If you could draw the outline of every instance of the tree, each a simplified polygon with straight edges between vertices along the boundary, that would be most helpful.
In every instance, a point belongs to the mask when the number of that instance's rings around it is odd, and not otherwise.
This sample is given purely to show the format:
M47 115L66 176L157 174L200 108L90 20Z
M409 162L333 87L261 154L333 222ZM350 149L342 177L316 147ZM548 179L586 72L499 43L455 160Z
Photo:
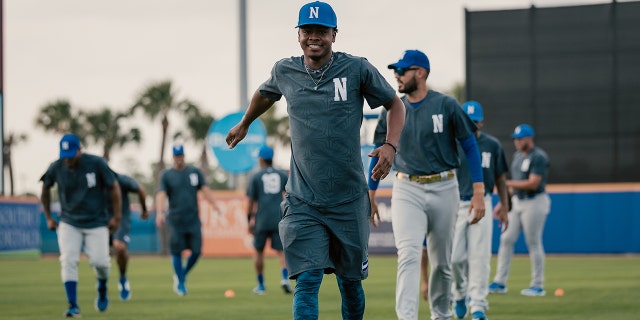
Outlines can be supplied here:
M172 88L172 83L169 79L151 84L142 90L131 110L132 114L139 109L152 121L159 119L161 126L161 142L159 158L154 176L157 182L160 172L165 168L164 159L164 155L169 125L169 113L174 112L182 114L193 112L191 109L195 106L186 100L178 100L177 95Z
M463 83L455 83L453 87L450 91L450 95L451 95L458 100L461 104L465 102L466 101L465 88L465 84Z
M91 139L94 143L103 145L103 156L106 161L110 160L111 150L115 147L122 147L130 142L141 143L141 134L139 129L135 127L125 131L122 127L121 122L129 116L129 114L120 112L113 113L110 108L105 107L101 110L83 114L86 121L86 138Z
M79 112L75 112L69 100L63 99L59 99L54 101L46 103L40 110L39 114L36 116L35 125L47 132L52 132L57 134L74 133L84 142L85 130L84 124L82 120L83 115Z
M4 166L8 169L10 188L10 195L13 196L15 195L14 188L14 178L12 162L11 152L14 145L19 144L28 140L28 136L25 134L16 134L11 131L5 139L4 144L3 156ZM4 170L2 170L2 174L4 174Z
M208 145L206 141L208 131L215 119L212 115L204 112L188 99L186 103L191 105L188 113L184 115L187 117L186 122L190 137L197 145L201 145L200 164L200 169L207 178L210 174L209 160L208 162L207 149Z

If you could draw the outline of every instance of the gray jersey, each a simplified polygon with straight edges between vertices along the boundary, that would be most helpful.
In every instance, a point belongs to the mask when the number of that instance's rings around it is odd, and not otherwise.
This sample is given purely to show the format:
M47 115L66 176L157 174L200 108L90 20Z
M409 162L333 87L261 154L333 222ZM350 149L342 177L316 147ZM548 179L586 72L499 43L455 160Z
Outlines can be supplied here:
M200 225L197 191L205 185L205 180L203 175L200 170L192 166L188 165L182 170L178 170L174 168L168 169L163 172L160 180L159 191L166 192L169 202L169 211L167 217L167 221L171 223L174 227L183 227L188 228Z
M121 194L122 214L122 221L130 218L130 202L128 194L129 193L137 192L139 190L139 186L137 182L132 178L126 175L114 173L115 174L120 187ZM113 212L112 203L111 203L109 194L107 194L108 211L112 216Z
M374 145L379 146L385 143L386 139L387 131L387 110L383 109L379 116L378 122L374 132L373 143Z
M281 217L280 210L280 205L283 200L283 194L288 177L286 173L271 167L265 167L251 177L247 190L247 196L257 203L257 211L255 219L255 227L256 231L277 231L279 222Z
M419 105L415 107L408 101L406 96L402 97L406 111L405 123L398 145L398 152L395 158L394 165L394 170L413 175L429 175L457 168L459 164L456 140L462 140L473 134L477 127L468 117L455 99L433 90L429 90L427 95Z
M485 194L491 194L495 186L495 178L507 172L508 167L505 155L500 143L496 138L481 131L477 138L477 142L480 155L483 172L485 190ZM459 184L460 197L464 199L470 199L473 195L473 188L469 169L466 156L460 156L460 166L457 172L457 176ZM463 153L462 147L458 143L458 150L459 154Z
M360 128L363 118L363 105L365 98L370 108L376 108L392 100L395 95L395 91L382 76L366 59L339 52L333 52L333 61L321 79L317 76L312 79L305 68L302 56L289 58L278 61L273 67L270 78L259 87L259 94L277 102L283 95L286 99L291 131L291 155L290 177L286 188L286 192L314 206L335 206L357 199L367 192L360 153ZM317 90L314 89L318 80Z
M514 194L520 197L528 197L540 193L545 192L545 190L548 174L549 159L545 151L537 147L533 147L526 155L520 151L516 151L511 166L511 179L516 180L528 180L531 173L538 175L543 177L537 190L531 191L515 189Z
M61 210L60 220L78 228L93 228L107 226L109 218L107 202L112 200L104 196L114 184L116 177L103 158L88 154L82 154L76 168L68 168L61 159L52 163L41 178L45 187L51 187L57 183Z

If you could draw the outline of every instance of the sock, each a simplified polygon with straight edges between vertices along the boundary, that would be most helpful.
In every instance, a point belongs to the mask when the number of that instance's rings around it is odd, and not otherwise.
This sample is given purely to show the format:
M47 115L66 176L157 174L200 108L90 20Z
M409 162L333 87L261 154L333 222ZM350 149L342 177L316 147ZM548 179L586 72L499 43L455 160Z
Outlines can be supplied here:
M200 254L192 253L188 258L184 273L185 273L185 275L189 273L189 272L195 265L199 258Z
M180 255L172 255L172 260L174 271L180 283L184 282L185 278L185 275L182 264L182 259Z
M263 274L258 274L257 277L257 279L259 286L264 287L264 278Z
M104 298L106 296L107 290L107 279L98 279L98 293L100 297L100 298Z
M288 269L286 268L284 268L280 271L282 272L282 279L284 280L288 280Z
M66 281L68 282L64 282L64 285L67 297L69 304L73 307L77 307L77 281Z
M317 320L319 315L318 310L318 295L324 273L324 270L320 269L311 270L305 271L299 274L296 280L296 289L294 294L293 307L293 316L294 320Z
M365 308L365 295L360 280L345 280L337 276L336 277L342 298L342 318L345 320L362 320Z

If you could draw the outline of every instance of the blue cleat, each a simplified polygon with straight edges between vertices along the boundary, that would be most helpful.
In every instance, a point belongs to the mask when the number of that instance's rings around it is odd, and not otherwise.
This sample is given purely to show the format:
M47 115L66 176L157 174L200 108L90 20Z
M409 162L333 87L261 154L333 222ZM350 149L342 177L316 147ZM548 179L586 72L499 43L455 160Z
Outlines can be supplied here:
M527 296L545 296L546 293L544 289L540 287L529 287L531 288L523 289L521 292L522 295Z
M70 304L70 306L66 312L64 314L65 317L77 318L81 316L79 307L77 306L71 306Z
M254 294L261 295L267 294L266 293L266 287L265 289L264 285L258 285L252 290Z
M98 286L98 295L95 301L94 305L97 311L104 312L108 307L109 302L107 294L107 290L106 286L102 287L101 288L99 284Z
M507 287L503 284L501 284L497 282L492 282L489 286L489 293L498 293L503 294L507 292Z
M483 311L476 311L472 313L472 320L488 320L488 319Z
M187 294L185 283L179 281L177 276L175 274L173 277L174 282L173 285L174 292L179 296L183 296Z
M461 300L457 300L454 302L453 309L455 314L458 319L462 319L466 316L467 312L467 307L465 301L465 299L459 299Z
M290 294L293 292L290 281L291 280L283 279L280 283L283 290L285 294Z
M131 297L131 292L130 285L128 281L125 277L123 277L119 279L118 287L120 295L120 299L123 301L128 301Z

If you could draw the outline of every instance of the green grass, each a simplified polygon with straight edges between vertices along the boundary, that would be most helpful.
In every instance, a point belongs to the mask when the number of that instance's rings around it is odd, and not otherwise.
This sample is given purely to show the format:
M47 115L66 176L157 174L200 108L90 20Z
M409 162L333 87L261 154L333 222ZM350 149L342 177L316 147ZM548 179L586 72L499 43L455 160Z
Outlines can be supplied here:
M189 295L178 298L172 290L170 258L166 257L132 256L129 273L133 293L131 301L123 302L117 298L117 270L113 261L112 276L109 283L111 303L107 312L99 314L93 307L96 283L86 258L82 259L80 265L79 301L83 319L291 319L292 295L284 295L279 287L279 272L276 259L268 259L266 267L267 295L257 296L251 293L255 280L251 259L202 259L189 277L188 284ZM551 319L640 319L640 256L551 256L546 259L546 287L548 294L544 297L524 297L519 294L520 289L527 287L529 280L529 259L519 255L513 261L508 293L503 295L489 295L490 307L488 314L491 320ZM60 277L60 267L56 256L36 260L0 259L0 319L60 319L66 307L66 299ZM394 303L396 257L376 256L370 260L370 277L364 283L367 300L365 319L395 319ZM320 295L320 319L332 320L340 319L340 299L333 275L325 276ZM421 301L420 319L429 319L428 303ZM229 288L236 292L235 298L226 299L224 293ZM564 288L565 296L555 297L552 292L557 288Z

